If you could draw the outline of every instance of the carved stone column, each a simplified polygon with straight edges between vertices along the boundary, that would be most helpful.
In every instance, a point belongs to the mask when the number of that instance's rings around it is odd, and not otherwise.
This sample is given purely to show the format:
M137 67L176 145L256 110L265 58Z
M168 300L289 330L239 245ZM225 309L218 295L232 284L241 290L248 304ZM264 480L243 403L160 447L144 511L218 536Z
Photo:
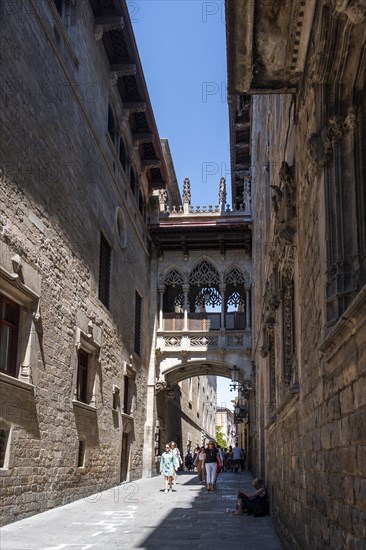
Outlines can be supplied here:
M159 294L159 311L158 326L158 330L161 331L163 330L163 299L165 288L165 286L162 286L158 288Z
M188 331L188 301L189 289L189 285L186 284L182 286L184 295L184 314L183 329L184 331Z
M226 311L225 304L225 298L226 284L220 284L219 289L220 287L221 297L221 311L220 328L221 330L225 330L225 315Z
M245 288L246 294L245 313L246 311L246 329L251 328L251 290L250 286L246 286Z

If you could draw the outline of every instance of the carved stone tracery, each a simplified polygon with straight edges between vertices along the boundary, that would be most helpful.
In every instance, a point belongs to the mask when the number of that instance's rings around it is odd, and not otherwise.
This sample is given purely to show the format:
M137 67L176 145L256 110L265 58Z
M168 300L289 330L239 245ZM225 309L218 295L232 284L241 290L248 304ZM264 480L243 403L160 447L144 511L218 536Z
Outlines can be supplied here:
M192 285L202 286L205 285L209 286L218 285L220 282L220 277L217 271L210 262L204 260L194 267L190 275L189 279L189 283Z
M240 284L245 284L245 278L242 272L237 268L232 268L226 276L225 279L225 283L227 284L231 284L234 286L236 286Z
M180 273L175 269L172 269L165 275L164 280L164 284L167 285L174 287L176 286L183 285L184 280L182 274Z

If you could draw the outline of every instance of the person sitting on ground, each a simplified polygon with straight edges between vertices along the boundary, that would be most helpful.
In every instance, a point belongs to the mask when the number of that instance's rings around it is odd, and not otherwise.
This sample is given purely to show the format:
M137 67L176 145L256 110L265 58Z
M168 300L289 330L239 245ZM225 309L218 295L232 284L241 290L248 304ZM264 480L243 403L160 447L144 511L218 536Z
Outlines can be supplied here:
M267 490L260 478L256 478L252 480L252 485L256 492L249 494L243 489L239 489L237 496L237 509L232 513L235 515L240 515L244 513L250 515L254 512L257 507L263 503L265 498L267 495Z

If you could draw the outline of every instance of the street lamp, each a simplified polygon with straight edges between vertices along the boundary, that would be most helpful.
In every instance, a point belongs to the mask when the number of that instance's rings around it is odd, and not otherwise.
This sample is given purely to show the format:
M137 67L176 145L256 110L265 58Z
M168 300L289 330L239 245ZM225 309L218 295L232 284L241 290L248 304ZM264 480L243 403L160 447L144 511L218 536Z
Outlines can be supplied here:
M235 365L233 365L231 369L231 380L233 383L228 387L230 387L230 391L235 391L240 388L239 381L238 383L239 377L239 373L240 369Z
M235 365L233 365L231 369L231 378L232 382L237 383L238 381L239 368Z

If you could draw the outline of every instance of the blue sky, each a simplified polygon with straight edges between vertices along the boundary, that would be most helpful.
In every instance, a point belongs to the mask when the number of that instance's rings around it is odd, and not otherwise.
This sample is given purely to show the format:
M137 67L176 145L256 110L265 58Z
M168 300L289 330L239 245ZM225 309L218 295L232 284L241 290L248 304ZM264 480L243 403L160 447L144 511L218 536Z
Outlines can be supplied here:
M220 176L226 177L229 192L231 186L230 179L228 109L226 99L226 46L224 1L178 0L132 0L127 2L151 100L160 136L169 140L180 189L186 176L191 179L192 205L217 204Z
M191 181L192 205L218 205L219 180L222 174L227 179L228 202L231 202L228 108L226 98L227 75L226 68L226 46L224 1L178 0L136 0L127 2L157 125L161 137L168 138L181 191L185 177L189 177ZM218 403L232 408L231 402L235 394L229 391L229 379L218 378Z

